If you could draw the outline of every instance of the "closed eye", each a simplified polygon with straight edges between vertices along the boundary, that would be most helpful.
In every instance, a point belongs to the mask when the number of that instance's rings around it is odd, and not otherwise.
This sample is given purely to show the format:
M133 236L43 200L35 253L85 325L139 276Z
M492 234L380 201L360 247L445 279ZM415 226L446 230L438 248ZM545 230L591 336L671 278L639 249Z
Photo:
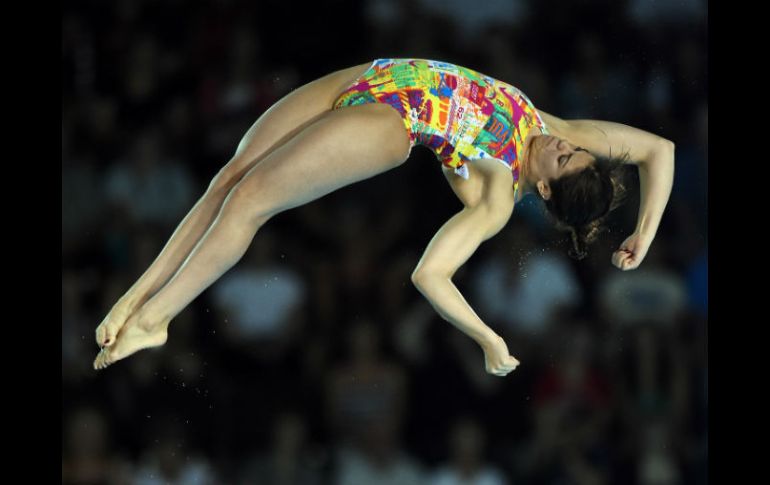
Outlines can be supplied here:
M568 155L570 156L563 155L559 157L559 162L562 166L566 165L570 161L573 154ZM588 152L587 150L581 147L576 147L574 151L577 152L581 151L584 152Z

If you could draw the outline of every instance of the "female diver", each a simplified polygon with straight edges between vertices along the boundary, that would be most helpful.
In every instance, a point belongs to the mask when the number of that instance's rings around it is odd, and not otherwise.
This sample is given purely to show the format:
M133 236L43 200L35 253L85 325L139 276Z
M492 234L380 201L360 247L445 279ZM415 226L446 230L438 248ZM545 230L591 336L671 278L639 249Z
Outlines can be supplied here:
M594 120L565 120L538 110L516 87L462 66L424 59L380 59L326 75L291 92L262 114L245 134L231 159L223 166L149 268L115 304L96 330L96 340L101 349L93 364L98 370L143 349L165 344L170 321L242 257L259 228L277 213L308 203L342 187L393 169L406 161L415 143L427 146L435 153L443 172L464 207L436 232L410 277L413 283L441 316L477 342L484 351L486 372L503 377L520 364L509 352L505 342L477 316L452 282L452 276L482 243L503 229L518 201L529 192L541 197L557 224L572 233L572 257L584 257L586 244L595 238L601 222L620 198L619 169L625 163L637 164L640 176L640 206L635 230L612 255L612 264L622 270L634 269L642 262L656 233L673 184L674 144L665 138L623 124Z

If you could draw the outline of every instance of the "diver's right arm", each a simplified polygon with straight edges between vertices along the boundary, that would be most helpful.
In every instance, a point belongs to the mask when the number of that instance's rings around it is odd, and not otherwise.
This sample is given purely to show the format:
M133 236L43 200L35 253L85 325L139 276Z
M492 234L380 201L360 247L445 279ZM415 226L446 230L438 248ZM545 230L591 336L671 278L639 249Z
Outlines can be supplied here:
M519 362L510 355L503 339L484 323L470 306L451 280L458 268L468 260L482 242L496 234L505 226L513 210L513 192L509 189L510 194L486 199L471 207L465 207L446 222L439 230L430 242L412 275L412 281L441 317L475 340L484 350L486 372L503 377L515 369Z

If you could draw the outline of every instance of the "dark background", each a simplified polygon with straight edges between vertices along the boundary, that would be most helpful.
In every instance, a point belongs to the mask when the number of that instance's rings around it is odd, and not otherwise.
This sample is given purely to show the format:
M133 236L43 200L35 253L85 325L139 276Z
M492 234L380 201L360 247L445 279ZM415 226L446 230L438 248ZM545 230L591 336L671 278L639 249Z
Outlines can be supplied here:
M281 1L205 2L123 0L67 2L62 15L62 476L63 483L452 483L461 469L482 483L675 484L706 483L707 435L707 197L708 131L706 2L697 1L333 1L308 5ZM504 379L484 374L482 350L435 313L408 278L435 231L460 208L432 153L419 146L405 165L273 218L259 232L245 258L174 320L166 347L140 353L97 374L92 369L95 328L112 305L150 263L256 117L292 89L335 70L370 61L378 57L419 57L459 63L519 87L539 108L563 118L597 118L629 124L670 139L677 145L675 186L655 242L640 269L622 274L610 264L610 254L634 228L639 191L609 219L608 230L583 262L567 259L568 237L552 229L537 200L524 201L500 235L484 243L453 279L480 317L504 338L522 366Z

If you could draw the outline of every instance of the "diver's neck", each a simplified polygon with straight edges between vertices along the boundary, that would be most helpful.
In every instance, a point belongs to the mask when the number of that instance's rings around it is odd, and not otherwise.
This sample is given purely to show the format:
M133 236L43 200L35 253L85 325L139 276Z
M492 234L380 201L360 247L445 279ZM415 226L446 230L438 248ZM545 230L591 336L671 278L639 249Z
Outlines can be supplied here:
M520 185L519 194L517 199L520 200L530 193L534 191L537 178L537 174L533 173L532 154L532 147L538 137L543 136L541 132L540 134L529 136L526 138L522 152L522 157L520 175Z

